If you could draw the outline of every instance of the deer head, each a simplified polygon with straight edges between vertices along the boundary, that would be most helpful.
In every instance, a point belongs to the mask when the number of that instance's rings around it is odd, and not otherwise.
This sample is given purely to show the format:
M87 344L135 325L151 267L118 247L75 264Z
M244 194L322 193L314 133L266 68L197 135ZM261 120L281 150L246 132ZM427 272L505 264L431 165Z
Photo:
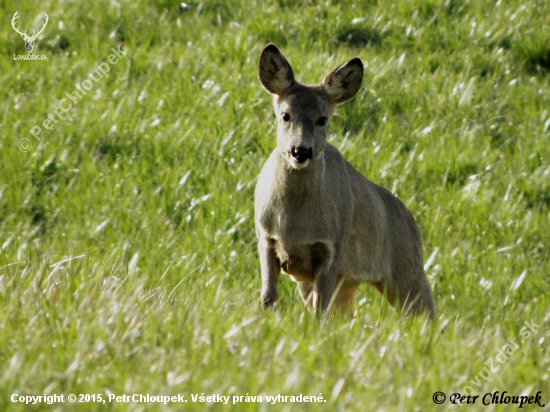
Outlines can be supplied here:
M32 53L37 38L42 32L45 28L49 20L48 16L45 12L42 17L43 21L43 25L39 30L33 29L33 33L31 36L27 35L27 31L23 32L20 31L18 26L16 26L16 22L19 17L19 11L16 11L12 19L12 26L15 31L22 37L25 42L25 47L28 53Z

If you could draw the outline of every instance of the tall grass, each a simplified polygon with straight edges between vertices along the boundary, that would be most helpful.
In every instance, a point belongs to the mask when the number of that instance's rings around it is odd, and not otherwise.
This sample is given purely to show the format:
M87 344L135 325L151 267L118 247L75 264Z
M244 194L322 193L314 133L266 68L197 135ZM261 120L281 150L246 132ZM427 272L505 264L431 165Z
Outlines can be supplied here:
M549 308L550 234L550 5L540 1L404 1L334 2L306 1L250 2L100 1L94 3L1 1L0 73L0 410L27 410L24 404L10 402L12 394L116 394L185 395L188 404L122 403L38 404L33 410L317 410L364 411L456 410L458 405L433 403L435 391L481 394L498 391L516 395L541 393L546 405L550 404ZM428 276L434 290L438 314L433 326L398 316L373 289L363 285L354 304L355 318L318 323L304 308L292 282L282 277L278 312L262 312L259 303L259 266L253 222L253 191L259 170L276 143L271 99L257 81L257 58L267 42L279 44L301 81L312 83L355 54L363 58L366 72L362 91L331 120L331 142L368 178L391 189L413 212L421 229ZM127 53L51 130L43 128L38 142L28 131L41 124L66 96L118 47ZM26 54L22 39L10 27L11 16L19 9L22 28L29 27L41 11L51 18L33 53L47 55L47 61L19 61L12 56ZM281 403L193 403L191 394L240 396L321 395L326 402L309 404ZM513 338L519 346L491 374L483 370ZM471 410L509 410L510 405L481 405L481 396ZM29 152L19 150L21 138L33 143ZM539 325L527 338L525 321Z

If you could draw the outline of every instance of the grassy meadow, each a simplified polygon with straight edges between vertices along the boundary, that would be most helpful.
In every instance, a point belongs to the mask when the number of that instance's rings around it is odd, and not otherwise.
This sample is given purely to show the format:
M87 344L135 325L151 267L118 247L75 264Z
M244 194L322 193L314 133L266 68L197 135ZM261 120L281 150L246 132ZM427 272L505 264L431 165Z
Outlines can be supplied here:
M518 405L482 405L483 394L506 391L510 395L541 395L546 406L525 405L522 410L550 410L550 5L543 0L416 0L231 2L227 0L197 2L127 0L90 2L5 0L0 1L0 400L0 410L225 411L456 411L461 407L448 400L453 393L480 395L475 404L461 406L468 411L516 410ZM257 81L258 56L268 41L277 44L293 66L298 81L315 84L338 65L357 55L366 63L362 90L330 120L330 140L363 175L393 191L413 212L422 233L426 271L433 288L438 315L432 325L398 315L371 286L362 285L354 302L355 319L336 318L320 323L304 306L289 277L280 277L278 311L263 312L260 303L260 270L254 230L253 196L257 175L276 143L271 97ZM30 29L42 11L50 18L32 53L46 60L28 61L13 57L27 54L23 40L11 27L12 15L19 9L21 30ZM185 397L186 403L96 401L131 394ZM13 396L64 395L65 403L27 405L12 400ZM266 396L322 396L320 403L266 402ZM231 396L229 403L193 400L202 394ZM68 394L88 394L88 402L68 403ZM437 390L447 397L441 405L433 401ZM115 64L109 60L114 48L121 55ZM29 131L39 125L39 140ZM104 77L95 69L107 65Z

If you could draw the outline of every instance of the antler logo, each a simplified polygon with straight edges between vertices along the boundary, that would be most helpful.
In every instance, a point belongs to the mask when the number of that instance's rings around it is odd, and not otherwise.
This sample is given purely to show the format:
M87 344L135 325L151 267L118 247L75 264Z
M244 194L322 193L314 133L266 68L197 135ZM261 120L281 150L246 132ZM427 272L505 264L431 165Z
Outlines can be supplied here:
M25 47L29 55L33 51L37 37L40 35L45 28L49 20L48 14L44 13L42 17L43 21L43 25L39 30L33 29L33 33L31 36L27 35L27 31L23 32L20 31L18 26L16 26L16 21L20 16L19 11L15 11L17 12L13 15L12 22L12 26L15 31L22 37L25 42Z

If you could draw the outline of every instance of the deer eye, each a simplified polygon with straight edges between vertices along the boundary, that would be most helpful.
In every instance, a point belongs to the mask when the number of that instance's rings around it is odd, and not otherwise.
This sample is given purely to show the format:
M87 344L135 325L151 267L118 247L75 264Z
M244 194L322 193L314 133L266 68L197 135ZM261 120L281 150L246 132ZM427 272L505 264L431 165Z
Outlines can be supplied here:
M283 121L287 122L290 121L290 114L285 112L283 114L282 112L282 117Z
M317 124L319 126L325 126L327 124L328 120L328 118L326 117L320 117L317 121L316 125Z

